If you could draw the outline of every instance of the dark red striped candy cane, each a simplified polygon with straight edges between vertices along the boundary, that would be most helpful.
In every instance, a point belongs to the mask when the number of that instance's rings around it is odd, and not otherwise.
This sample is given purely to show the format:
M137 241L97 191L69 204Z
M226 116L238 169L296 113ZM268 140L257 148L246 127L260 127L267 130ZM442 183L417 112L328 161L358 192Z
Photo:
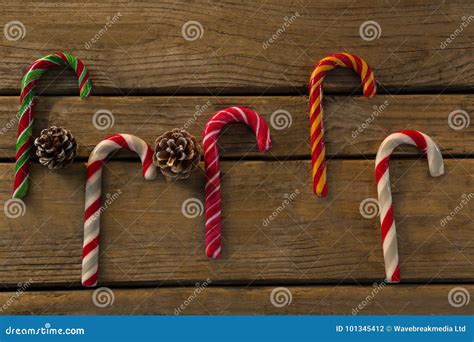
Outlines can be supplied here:
M221 185L219 155L217 144L218 138L224 126L231 123L243 123L249 126L255 133L258 147L261 152L267 151L271 146L270 130L267 124L263 118L253 110L243 107L229 107L218 112L208 121L203 132L203 144L206 180L205 191L206 247L206 256L213 258L218 258L221 253Z

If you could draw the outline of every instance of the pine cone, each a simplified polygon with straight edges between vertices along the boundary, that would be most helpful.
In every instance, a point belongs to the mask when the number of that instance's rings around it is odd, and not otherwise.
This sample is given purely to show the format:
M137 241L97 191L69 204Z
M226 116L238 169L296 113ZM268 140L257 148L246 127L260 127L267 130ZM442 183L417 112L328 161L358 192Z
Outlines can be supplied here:
M195 137L185 130L176 128L166 132L155 140L155 151L153 157L154 163L169 180L185 179L189 177L190 173L196 168L200 160L202 150Z
M39 162L43 165L48 166L49 169L57 169L66 167L72 163L77 153L77 144L70 131L57 126L53 126L48 129L41 130L41 136L35 139L34 144L37 147L36 154L39 158Z

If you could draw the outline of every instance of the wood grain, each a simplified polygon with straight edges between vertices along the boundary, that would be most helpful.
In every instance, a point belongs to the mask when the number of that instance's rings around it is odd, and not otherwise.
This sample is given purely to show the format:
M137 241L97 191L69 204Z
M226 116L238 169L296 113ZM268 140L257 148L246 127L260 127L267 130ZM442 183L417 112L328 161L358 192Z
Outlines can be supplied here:
M364 57L374 69L382 92L406 92L419 91L442 92L452 90L469 91L474 83L474 75L472 42L474 35L468 16L474 9L474 4L460 0L445 2L431 2L412 0L367 2L357 1L309 0L287 3L276 0L261 2L232 0L224 3L212 1L105 1L93 0L86 3L79 0L65 2L55 1L26 1L16 2L1 0L0 22L4 25L12 21L20 21L25 26L25 36L18 41L1 40L0 93L4 95L18 94L22 74L35 59L52 52L65 50L74 53L86 63L90 70L95 94L237 94L257 94L305 93L309 74L316 61L333 52L348 51ZM77 94L77 83L71 72L60 71L46 76L40 93L61 94ZM332 73L325 85L327 91L352 92L360 83L351 71L337 71ZM202 38L192 41L185 40L182 32L183 26L189 21L197 21L202 27ZM380 26L380 38L372 40L363 40L359 31L366 21L374 21ZM449 37L455 34L455 38L443 46Z
M200 97L93 97L84 101L76 97L40 97L36 109L36 118L33 135L38 136L41 129L54 125L59 125L71 129L80 146L79 157L87 158L94 146L105 137L117 132L136 134L153 145L156 138L165 131L177 127L188 129L200 140L202 130L209 117L219 110L229 106L242 105L256 109L270 124L273 143L273 147L268 154L261 154L256 147L255 138L249 129L241 125L230 125L219 141L222 157L309 158L309 124L307 98L286 96L254 97L225 97L204 96ZM326 114L325 118L327 149L330 157L373 157L384 138L392 132L404 129L417 129L431 136L440 147L445 156L469 155L474 149L474 126L460 122L458 127L449 124L448 115L458 109L466 112L454 115L458 118L470 119L469 115L474 111L474 97L469 95L407 95L403 96L381 96L368 100L359 96L325 96ZM18 105L17 97L0 97L0 158L13 158L15 153L16 125L15 117ZM99 128L107 127L108 121L94 120L94 113L102 110L110 111L111 115L100 113L96 117L104 119L108 117L113 119L113 125L105 130L97 129L93 123L97 121ZM419 151L413 148L398 148L396 153L419 155Z
M378 218L367 219L361 216L360 205L364 199L376 197L372 161L334 160L329 162L329 198L315 198L310 188L310 161L238 162L222 162L223 182L223 257L219 260L208 260L204 253L204 217L186 218L181 208L185 200L192 198L203 201L203 174L197 171L188 181L168 183L161 179L150 183L142 179L138 162L109 162L105 169L103 193L118 198L107 205L102 218L100 269L100 283L109 285L186 284L209 278L217 284L229 283L242 284L273 282L288 283L362 283L385 279ZM429 177L426 159L392 160L391 173L403 282L430 282L473 281L474 247L474 231L472 227L472 197L474 160L446 159L446 175L437 179ZM66 170L55 173L35 165L32 169L31 190L26 200L26 214L18 219L0 217L0 284L10 287L30 279L35 286L79 286L81 259L85 166L77 164ZM1 204L10 196L13 164L0 164ZM443 224L442 220L452 212L452 218Z
M17 315L91 315L172 315L176 314L189 315L281 315L309 314L316 315L468 315L474 313L474 304L472 300L461 307L452 307L448 301L448 294L455 287L461 287L472 294L474 293L474 286L466 284L452 285L400 285L392 286L379 284L378 286L310 286L306 287L290 286L283 290L291 292L291 301L288 305L280 307L273 306L270 300L274 287L200 287L124 289L113 289L113 301L111 305L102 307L95 306L92 299L94 295L92 290L74 291L50 291L46 292L28 291L16 297L16 293L8 292L0 292L0 303L5 303L0 314ZM104 294L99 303L106 303L108 297Z

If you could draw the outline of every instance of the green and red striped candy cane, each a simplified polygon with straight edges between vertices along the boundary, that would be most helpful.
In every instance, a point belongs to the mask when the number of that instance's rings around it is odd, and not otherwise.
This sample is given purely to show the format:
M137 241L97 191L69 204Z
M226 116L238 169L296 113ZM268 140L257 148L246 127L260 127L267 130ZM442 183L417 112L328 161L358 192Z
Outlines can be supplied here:
M35 88L40 77L49 70L58 66L68 66L74 70L78 78L81 99L89 96L91 91L92 86L87 69L83 63L76 57L67 53L58 52L44 57L37 60L29 67L24 76L21 84L20 107L18 114L18 136L16 146L16 163L14 183L13 198L23 198L26 194L28 190L29 178L29 164L30 152L33 145L32 131L33 123L33 109L35 93Z

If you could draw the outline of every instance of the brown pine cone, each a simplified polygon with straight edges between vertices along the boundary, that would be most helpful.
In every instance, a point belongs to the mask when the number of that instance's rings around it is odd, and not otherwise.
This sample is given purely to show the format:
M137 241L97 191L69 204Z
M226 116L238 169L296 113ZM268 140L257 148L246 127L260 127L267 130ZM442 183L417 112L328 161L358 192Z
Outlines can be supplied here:
M40 137L35 139L34 144L37 147L36 154L39 158L39 162L51 169L65 168L72 163L77 153L77 144L75 139L72 135L70 131L57 126L53 126L48 129L42 129Z
M169 180L185 179L189 177L190 173L196 168L201 158L202 150L195 137L185 130L176 128L166 132L155 140L155 150L153 156L154 163Z

